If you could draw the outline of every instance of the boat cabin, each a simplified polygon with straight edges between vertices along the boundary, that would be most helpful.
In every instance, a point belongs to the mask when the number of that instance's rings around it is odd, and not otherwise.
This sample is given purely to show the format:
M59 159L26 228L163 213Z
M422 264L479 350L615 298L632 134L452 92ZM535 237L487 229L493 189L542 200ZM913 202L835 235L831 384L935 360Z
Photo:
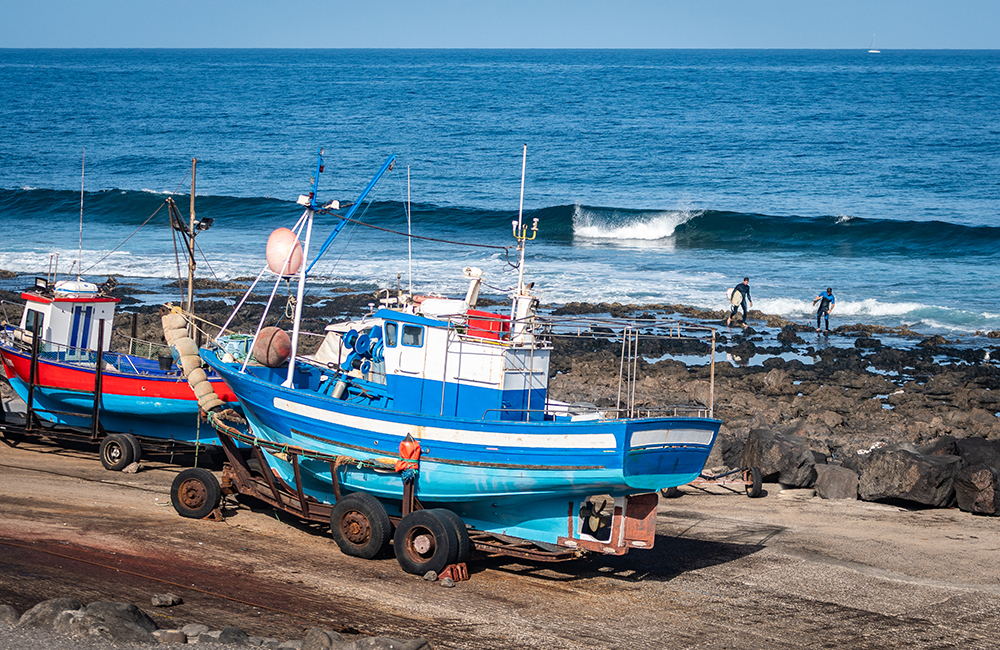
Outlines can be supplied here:
M114 312L118 299L101 295L96 284L79 281L58 281L53 287L43 278L36 278L35 287L21 293L25 303L20 324L19 339L29 344L36 327L41 340L40 350L50 355L54 354L67 360L76 360L89 357L88 351L96 350L98 346L99 321L106 320L102 350L110 350Z
M523 329L512 325L510 316L476 309L468 301L475 293L471 288L466 300L427 298L396 308L381 308L365 319L332 325L327 328L327 337L314 360L341 371L332 381L345 381L342 375L384 386L384 407L399 411L475 419L529 421L543 419L546 400L550 345L537 340ZM345 394L332 388L330 394L341 397Z

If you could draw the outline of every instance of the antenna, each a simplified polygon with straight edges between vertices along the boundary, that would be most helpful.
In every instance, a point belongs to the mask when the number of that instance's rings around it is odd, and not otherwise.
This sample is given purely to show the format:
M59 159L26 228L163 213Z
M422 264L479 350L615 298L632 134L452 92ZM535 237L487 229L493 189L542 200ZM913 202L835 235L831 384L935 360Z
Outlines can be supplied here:
M82 276L79 274L82 269L82 241L83 219L84 191L85 156L85 148L84 146L83 151L81 167L81 181L80 204L79 237L78 270L77 280L82 280Z
M408 250L409 272L409 293L412 299L413 292L412 283L412 247L411 224L411 207L410 184L410 168L408 164L407 169L407 207L408 233Z

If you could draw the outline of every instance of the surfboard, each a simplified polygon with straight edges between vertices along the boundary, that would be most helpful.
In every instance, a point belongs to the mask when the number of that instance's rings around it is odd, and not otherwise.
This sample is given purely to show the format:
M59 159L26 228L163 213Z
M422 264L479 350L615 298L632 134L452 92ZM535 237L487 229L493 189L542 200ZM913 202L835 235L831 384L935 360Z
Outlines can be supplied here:
M743 301L744 297L743 293L734 289L727 290L727 294L732 305L740 305Z

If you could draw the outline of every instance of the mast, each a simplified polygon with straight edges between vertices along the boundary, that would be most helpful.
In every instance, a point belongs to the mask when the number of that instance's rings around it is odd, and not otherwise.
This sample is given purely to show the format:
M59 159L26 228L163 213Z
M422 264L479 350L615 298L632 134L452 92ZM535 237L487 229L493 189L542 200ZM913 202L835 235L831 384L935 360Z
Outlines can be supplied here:
M288 388L292 387L299 337L305 282L307 272L306 263L308 257L311 234L316 206L316 198L320 174L324 169L323 160L324 150L321 146L318 151L316 169L306 210L307 219L305 241L303 245L302 260L298 272L298 282L293 320L293 330L291 340L291 350L287 376L282 386Z
M189 272L187 298L187 311L193 317L193 302L194 280L195 269L196 265L194 253L195 241L195 196L196 158L192 158L191 187L189 224L189 230L190 244L188 248L189 252ZM188 330L188 334L193 336L193 321L189 319Z
M307 266L309 247L314 214L318 207L316 203L316 195L318 191L319 174L323 171L323 157L324 150L320 147L318 155L318 160L311 193L305 203L307 220L306 229L306 237L303 248L302 263L298 272L299 280L293 320L293 331L291 339L291 354L287 378L281 385L291 389L297 351L305 282L307 275L360 205L371 190L386 171L391 168L395 159L394 155L389 157L361 194L345 216L328 237L319 251L316 258Z
M411 215L410 179L410 168L408 164L407 169L407 208L406 208L408 228L408 262L409 284L409 293L412 299L413 292L412 281L412 238Z
M81 181L80 204L79 237L78 270L77 280L82 280L82 276L80 274L82 271L82 241L83 219L84 191L85 154L85 146L83 150L81 168Z
M531 228L531 237L527 235L529 227L523 224L523 203L525 179L527 145L525 144L523 149L520 199L518 219L512 222L513 232L518 248L518 283L512 306L512 315L511 340L516 343L533 342L533 337L525 331L531 310L532 298L524 284L524 266L526 242L532 240L536 237L538 228L538 217L534 218Z
M526 159L526 143L523 147L521 183L518 218L516 227L515 236L518 242L519 256L519 271L517 291L518 295L522 295L524 288L523 282L524 272L524 261L525 249L524 238L525 234L522 229L524 189L525 181Z

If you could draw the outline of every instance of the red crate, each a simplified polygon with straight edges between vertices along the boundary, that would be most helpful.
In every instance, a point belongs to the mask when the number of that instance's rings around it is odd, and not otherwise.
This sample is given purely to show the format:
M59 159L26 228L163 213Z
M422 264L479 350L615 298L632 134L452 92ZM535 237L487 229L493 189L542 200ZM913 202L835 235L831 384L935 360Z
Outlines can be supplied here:
M505 315L489 312L470 309L467 311L468 323L468 333L473 336L497 340L505 338L510 329L510 317Z

